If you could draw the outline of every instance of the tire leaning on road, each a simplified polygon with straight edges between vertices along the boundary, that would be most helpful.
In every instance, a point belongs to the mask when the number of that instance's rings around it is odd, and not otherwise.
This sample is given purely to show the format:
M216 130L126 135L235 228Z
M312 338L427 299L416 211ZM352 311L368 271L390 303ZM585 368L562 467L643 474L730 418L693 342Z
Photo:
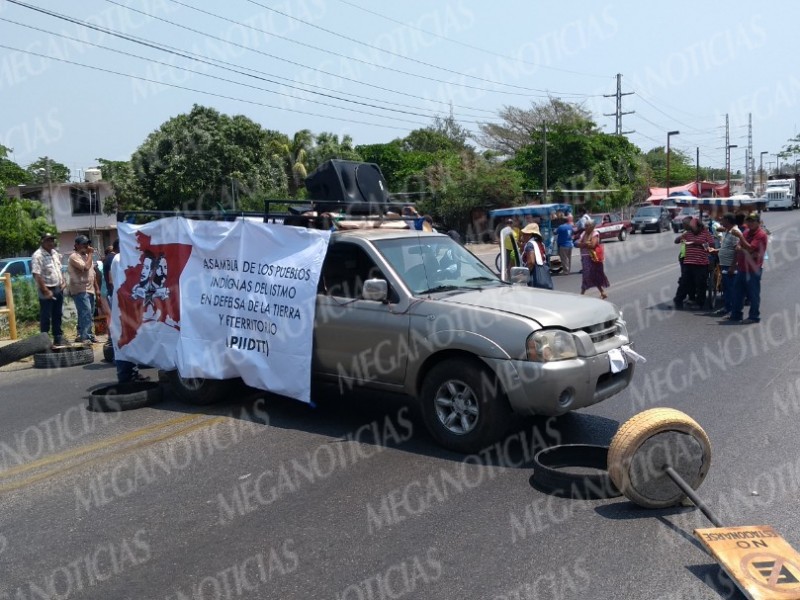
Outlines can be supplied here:
M613 483L628 499L645 508L663 508L679 504L685 495L664 471L667 466L673 467L694 490L698 488L710 469L711 452L710 441L699 424L683 412L669 408L653 408L638 414L622 424L612 440L608 452L608 471Z
M88 399L88 410L99 412L113 412L131 410L155 404L161 401L163 389L159 382L130 382L109 385L92 391Z
M18 361L29 356L44 352L51 347L51 341L48 333L40 333L40 334L15 342L4 347L0 348L0 366L4 366L11 363Z
M94 363L94 349L90 347L88 348L83 348L64 350L57 352L50 352L38 354L34 354L34 368L59 368L77 366Z

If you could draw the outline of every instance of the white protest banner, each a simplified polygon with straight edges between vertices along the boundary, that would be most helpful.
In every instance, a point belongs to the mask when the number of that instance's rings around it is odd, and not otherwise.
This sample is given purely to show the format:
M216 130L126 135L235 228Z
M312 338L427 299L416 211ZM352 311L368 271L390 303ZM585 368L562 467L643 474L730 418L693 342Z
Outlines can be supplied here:
M117 301L122 318L118 326L120 357L165 369L177 368L182 376L221 379L241 377L248 385L309 402L313 330L317 286L330 232L241 220L233 222L194 221L174 217L141 226L120 225L121 264L127 267Z

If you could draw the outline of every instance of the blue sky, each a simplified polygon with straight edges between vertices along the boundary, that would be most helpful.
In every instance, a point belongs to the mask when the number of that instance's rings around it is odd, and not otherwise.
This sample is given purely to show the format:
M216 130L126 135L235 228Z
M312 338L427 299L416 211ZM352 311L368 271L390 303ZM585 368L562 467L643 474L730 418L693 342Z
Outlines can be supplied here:
M86 0L73 3L51 0L25 0L24 4L63 15L60 19L6 0L0 0L0 46L0 84L2 99L0 143L15 149L12 158L24 166L46 154L74 170L95 166L97 157L124 160L164 121L201 103L229 114L244 114L267 128L291 134L301 128L352 135L356 143L384 143L429 123L434 115L452 112L468 129L477 131L479 122L493 121L502 106L529 106L549 95L583 104L605 131L614 132L614 98L617 72L622 74L623 110L636 112L623 117L623 129L635 131L628 138L644 150L665 145L667 130L681 131L670 143L693 157L699 146L702 166L725 166L725 114L729 114L732 170L744 169L748 118L751 113L756 169L761 150L775 155L798 132L800 77L792 67L797 57L796 33L800 3L762 4L732 0L724 4L677 0L667 3L633 2L478 0L371 2L364 0ZM777 159L765 154L764 166ZM118 36L134 37L146 46Z

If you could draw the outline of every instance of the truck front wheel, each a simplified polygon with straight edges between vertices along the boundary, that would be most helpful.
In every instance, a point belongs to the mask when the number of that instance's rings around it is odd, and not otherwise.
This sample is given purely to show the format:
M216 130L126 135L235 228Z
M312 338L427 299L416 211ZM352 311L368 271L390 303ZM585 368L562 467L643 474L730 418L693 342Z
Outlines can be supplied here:
M215 380L200 378L185 378L180 376L177 370L168 372L169 382L171 389L180 400L188 404L201 406L213 404L224 398L226 389L232 382L225 380Z
M484 365L474 360L448 359L433 367L426 377L422 387L422 413L427 428L439 444L448 449L464 453L474 453L489 445L500 437L508 428L512 414L509 404L496 379Z

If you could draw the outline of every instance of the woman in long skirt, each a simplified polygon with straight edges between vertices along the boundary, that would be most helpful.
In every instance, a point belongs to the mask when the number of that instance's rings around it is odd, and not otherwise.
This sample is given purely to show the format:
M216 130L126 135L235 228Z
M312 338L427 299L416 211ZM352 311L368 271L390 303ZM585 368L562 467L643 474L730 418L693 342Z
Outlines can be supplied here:
M595 261L591 259L592 252L601 244L599 234L595 229L595 222L587 220L583 233L579 241L578 245L580 249L582 265L582 276L581 295L585 294L586 290L595 287L599 290L601 299L607 298L604 288L611 286L604 272L604 263Z

